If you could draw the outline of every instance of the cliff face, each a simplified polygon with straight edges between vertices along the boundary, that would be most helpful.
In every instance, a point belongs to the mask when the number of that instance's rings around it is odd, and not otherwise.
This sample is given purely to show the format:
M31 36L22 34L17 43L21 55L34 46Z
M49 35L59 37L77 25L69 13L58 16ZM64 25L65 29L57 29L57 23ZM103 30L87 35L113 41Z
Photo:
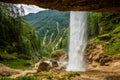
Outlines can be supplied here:
M120 12L120 1L118 0L0 0L0 1L10 3L18 3L16 4L20 3L29 4L33 4L43 8L55 9L65 11L72 11L70 10L77 11L95 11L110 12Z

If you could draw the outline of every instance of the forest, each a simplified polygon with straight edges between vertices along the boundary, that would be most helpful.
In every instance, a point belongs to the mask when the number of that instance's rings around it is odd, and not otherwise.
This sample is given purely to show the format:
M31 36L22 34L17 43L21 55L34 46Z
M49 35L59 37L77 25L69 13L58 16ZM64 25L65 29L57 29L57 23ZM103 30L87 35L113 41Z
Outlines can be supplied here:
M18 65L17 61L18 62L19 60L19 65L18 68L23 68L26 66L27 68L30 64L31 65L43 57L50 57L52 53L54 53L55 50L66 49L67 49L67 38L68 40L67 34L69 29L68 28L69 20L68 22L69 17L69 13L64 13L63 15L57 11L51 11L39 12L41 13L39 16L39 13L35 14L35 18L38 14L38 19L34 18L34 16L31 17L32 14L30 14L24 17L20 16L23 13L19 13L18 9L13 5L2 3L0 5L0 18L1 20L0 25L1 29L0 40L0 62L5 64L13 68L17 68L16 65ZM50 22L49 19L49 18L54 19L57 19L54 17L53 16L55 13L57 18L61 14L64 18L61 17L57 20L61 20L60 21L52 20ZM43 15L41 14L45 14L44 16L46 17L42 17L47 20L43 21L41 16L43 16ZM51 16L48 16L48 13L51 12ZM45 27L45 25L47 22L48 20L49 22L48 23ZM63 22L64 19L67 22ZM42 28L43 28L41 31L39 30ZM40 21L39 19L40 16ZM48 19L46 18L47 17L48 17ZM37 23L40 22L39 24ZM58 25L61 24L63 25ZM27 66L26 65L28 64L28 66ZM64 16L66 16L65 18ZM39 25L40 23L41 25ZM34 26L35 24L36 26ZM38 24L39 26L37 26ZM30 21L31 20L33 21ZM53 28L50 28L51 27Z
M68 52L69 40L70 27L69 26L70 13L71 12L67 11L47 10L38 12L39 13L31 13L27 15L22 16L20 16L24 14L20 8L20 10L14 5L0 2L0 66L3 64L9 67L15 69L26 70L31 70L35 63L37 63L37 62L54 58L55 60L64 53L66 56ZM103 66L107 65L106 63L111 61L116 60L120 61L120 15L119 13L99 12L87 12L87 28L88 38L87 47L85 53L86 56L87 54L87 59L91 61L91 60L94 61L94 55L91 59L90 56L94 50L99 51L100 48L95 47L101 44L102 48L102 56L104 57L98 57L103 59L96 59L95 62L98 63ZM45 77L45 80L70 80L75 79L72 77L78 76L82 73L81 72L69 73L60 73L57 75L62 75L62 78L58 76L56 78L54 72L52 76L52 73L40 74L37 73L32 76L28 76L18 77L15 79L10 79L5 77L10 77L8 75L2 76L2 74L0 71L0 80L39 80L38 77L40 76L44 76L41 80Z

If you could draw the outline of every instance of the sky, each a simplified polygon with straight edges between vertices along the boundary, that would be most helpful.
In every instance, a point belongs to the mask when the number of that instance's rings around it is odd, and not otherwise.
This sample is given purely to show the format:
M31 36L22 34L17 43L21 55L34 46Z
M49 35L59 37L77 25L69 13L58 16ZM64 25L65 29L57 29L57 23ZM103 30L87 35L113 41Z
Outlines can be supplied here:
M22 5L23 6L25 11L25 15L26 15L30 13L36 13L40 11L46 10L48 9L41 8L37 6L33 5L29 5L21 4L19 4L15 5L20 8L21 6Z

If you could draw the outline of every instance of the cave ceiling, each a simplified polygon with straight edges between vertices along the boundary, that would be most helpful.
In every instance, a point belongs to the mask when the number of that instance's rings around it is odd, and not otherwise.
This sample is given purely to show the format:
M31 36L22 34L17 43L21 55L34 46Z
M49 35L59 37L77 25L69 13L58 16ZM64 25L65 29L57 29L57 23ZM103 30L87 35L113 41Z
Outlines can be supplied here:
M120 0L0 0L0 1L8 3L21 4L29 4L36 5L43 8L52 9L56 9L62 11L88 11L103 12L120 12Z

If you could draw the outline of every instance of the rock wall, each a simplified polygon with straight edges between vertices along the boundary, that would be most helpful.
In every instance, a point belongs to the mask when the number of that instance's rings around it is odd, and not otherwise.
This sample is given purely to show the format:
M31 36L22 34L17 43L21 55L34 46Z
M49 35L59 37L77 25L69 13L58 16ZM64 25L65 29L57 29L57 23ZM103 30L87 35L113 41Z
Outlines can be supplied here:
M110 58L104 54L104 47L100 44L94 43L96 44L88 44L87 48L86 49L86 53L87 63L92 64L93 67L97 66L96 62L97 63L101 66L105 66L106 65L107 67L108 63L109 62L113 59Z
M33 4L43 8L55 9L65 11L72 11L70 10L77 11L95 11L110 12L120 12L120 1L118 0L0 0L0 1L10 3L14 3L19 4L17 3L28 4Z

